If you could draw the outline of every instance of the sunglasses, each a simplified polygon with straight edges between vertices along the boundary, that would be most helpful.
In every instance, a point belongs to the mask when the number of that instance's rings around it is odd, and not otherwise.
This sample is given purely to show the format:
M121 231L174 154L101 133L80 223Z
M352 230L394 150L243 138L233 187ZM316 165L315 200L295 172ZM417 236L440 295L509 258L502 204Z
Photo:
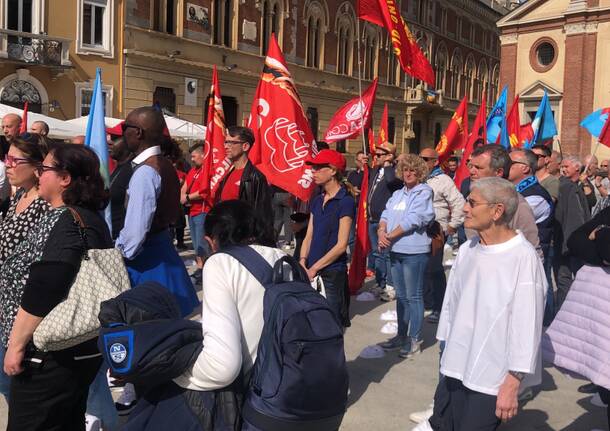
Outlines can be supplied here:
M311 165L312 172L313 171L319 171L325 168L330 168L330 165L326 164L313 164L315 165Z
M428 162L429 161L435 161L438 159L434 157L421 157L424 161Z
M123 133L124 134L127 129L132 128L140 130L141 133L143 133L143 129L139 126L127 123L128 122L123 122L121 125L121 129Z
M237 141L225 140L224 145L232 145L248 143L245 141Z
M40 178L44 173L48 171L59 172L63 171L63 169L56 166L52 166L41 164L37 166L36 170L37 174Z
M6 155L4 161L5 165L8 167L15 167L19 165L32 163L32 160L28 158L23 158L15 157L8 155Z

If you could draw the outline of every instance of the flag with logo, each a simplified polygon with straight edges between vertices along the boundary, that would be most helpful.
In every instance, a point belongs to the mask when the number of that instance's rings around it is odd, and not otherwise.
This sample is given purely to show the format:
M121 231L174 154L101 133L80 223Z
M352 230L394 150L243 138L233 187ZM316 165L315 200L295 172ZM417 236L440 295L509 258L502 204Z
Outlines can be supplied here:
M226 158L224 144L226 129L223 107L216 66L214 65L208 102L207 121L204 148L204 157L201 174L201 191L208 194L206 199L211 205L217 190L222 180L229 170L231 164L230 160Z
M553 115L546 90L545 90L544 94L533 121L532 122L533 138L524 143L523 147L527 149L531 148L533 145L542 144L546 145L552 142L554 136L558 134Z
M439 161L441 164L450 157L451 157L454 151L465 147L468 137L468 110L467 97L464 97L458 106L451 119L436 148L436 150L439 155Z
M97 154L100 164L100 173L104 181L106 187L108 188L110 183L108 146L106 140L105 109L103 101L101 72L101 68L96 68L96 77L93 89L91 102L85 138L85 146L89 147ZM104 212L104 218L111 232L112 230L110 204L108 204Z
M529 141L533 139L534 134L532 128L532 123L530 122L528 123L520 126L519 132L519 136L520 148L521 146L522 148L526 141Z
M454 182L459 190L464 179L468 178L470 174L468 166L468 160L474 148L486 144L486 98L483 96L481 105L473 124L472 131L470 134L463 152L462 157L454 178Z
M369 171L367 164L364 164L363 171L363 178L360 190L363 190L360 194L358 204L354 245L351 254L351 263L348 275L348 283L350 292L353 296L362 286L366 277L366 260L371 247L368 232L368 224L366 207Z
M27 132L28 118L28 109L29 105L28 101L25 101L22 116L22 120L20 125L19 134L23 134Z
M520 125L519 102L519 96L517 95L512 105L506 120L507 136L509 143L509 148L517 148L521 146L520 137Z
M368 131L368 140L369 150L371 157L373 157L375 153L375 141L374 132L372 128L369 128Z
M357 7L357 14L359 18L385 28L390 36L394 53L397 57L402 69L408 74L427 83L433 88L436 86L434 71L430 63L412 34L400 12L400 7L395 0L358 0Z
M384 109L382 114L380 126L379 131L378 141L378 145L382 145L386 142L388 141L388 109L387 104L384 104Z
M490 112L487 121L486 127L487 139L487 143L492 144L497 144L500 136L502 127L506 119L507 95L508 87L505 85L496 103Z
M329 142L334 142L346 139L352 139L356 137L370 126L373 107L375 100L378 79L376 78L363 94L350 100L339 109L332 117L325 135L324 141Z
M265 176L268 182L287 191L302 200L308 200L314 187L312 171L305 163L316 150L315 139L311 130L295 85L274 34L272 35L263 70L254 98L249 124L255 135L255 143L249 153L250 160Z
M604 108L596 111L584 118L580 124L583 127L593 136L598 139L599 142L610 147L610 108Z

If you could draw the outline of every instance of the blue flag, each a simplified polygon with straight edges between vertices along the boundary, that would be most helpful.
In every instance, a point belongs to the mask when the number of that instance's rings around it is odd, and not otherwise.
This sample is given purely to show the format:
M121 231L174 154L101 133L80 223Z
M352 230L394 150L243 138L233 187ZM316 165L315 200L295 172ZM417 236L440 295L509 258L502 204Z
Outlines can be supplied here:
M604 108L593 112L583 119L580 126L588 130L591 135L597 138L599 137L605 124L608 119L610 115L610 108Z
M508 125L506 120L506 116L502 120L501 130L500 135L499 144L503 146L505 149L510 150L511 148L510 140L508 130Z
M487 119L487 144L496 144L500 135L503 126L506 122L507 102L507 95L508 87L505 85L496 103L492 109ZM508 140L508 133L507 138Z
M547 141L552 140L554 136L558 134L553 115L549 102L547 93L545 89L544 95L535 116L531 126L534 134L532 140L524 142L523 148L529 149L534 145L543 144Z
M85 141L85 146L89 147L95 152L99 159L100 163L100 173L104 181L106 187L109 187L109 159L108 148L106 140L105 113L104 101L102 91L101 68L97 68L96 72L96 76L88 119ZM104 216L110 230L112 230L110 204L104 210Z

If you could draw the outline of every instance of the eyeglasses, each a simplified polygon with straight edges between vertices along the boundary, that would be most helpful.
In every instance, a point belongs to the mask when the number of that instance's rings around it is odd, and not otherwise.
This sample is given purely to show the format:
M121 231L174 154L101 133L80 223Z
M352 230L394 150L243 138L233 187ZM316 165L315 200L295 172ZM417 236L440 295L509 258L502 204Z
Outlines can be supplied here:
M495 202L477 202L475 201L471 198L467 198L466 201L470 207L473 207L481 205L493 205L497 203Z
M43 175L44 173L48 171L59 172L63 171L63 169L56 166L52 166L41 164L37 166L36 171L36 172L39 177Z
M32 160L28 158L23 158L15 157L8 155L6 155L4 161L5 165L8 167L15 167L19 165L32 163Z
M527 166L529 166L529 164L525 162L517 161L511 161L511 167L512 165L521 164Z
M127 129L132 128L140 130L141 133L143 133L143 129L139 126L130 124L126 122L124 122L121 124L121 128L123 133L124 134Z
M325 168L330 168L330 165L326 164L313 164L315 165L311 165L312 172L313 171L319 171Z
M420 157L425 161L427 162L431 161L435 161L438 159L435 157L422 157L424 156Z
M245 141L237 141L225 140L224 144L225 146L230 145L243 144L248 142Z
M538 159L546 157L544 154L540 154L533 152L533 153L536 157Z
M602 168L608 168L608 164L603 164L599 166Z

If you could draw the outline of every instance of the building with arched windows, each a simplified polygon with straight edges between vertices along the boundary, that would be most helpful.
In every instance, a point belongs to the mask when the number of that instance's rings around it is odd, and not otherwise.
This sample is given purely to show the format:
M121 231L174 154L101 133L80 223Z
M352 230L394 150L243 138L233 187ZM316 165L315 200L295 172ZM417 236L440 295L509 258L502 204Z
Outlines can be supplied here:
M0 69L0 98L19 104L26 98L35 106L50 106L55 99L63 109L50 115L71 117L86 114L90 85L97 65L103 66L107 116L124 117L132 108L155 103L185 119L201 123L207 114L206 101L213 65L218 68L226 118L229 125L246 123L270 38L275 34L296 83L315 137L322 139L332 115L341 105L358 94L358 75L363 76L362 87L366 88L374 78L380 78L373 118L377 130L384 103L389 107L389 138L402 151L418 151L422 147L435 145L461 98L467 94L473 114L485 93L489 101L496 97L499 74L499 38L495 23L507 10L496 0L400 0L401 12L422 49L436 70L436 88L431 88L403 72L393 52L391 42L385 29L356 19L356 0L63 0L32 0L0 0L0 28L0 56L11 57L15 43L28 50L34 33L47 30L51 36L38 36L43 40L55 38L60 53L59 60L46 65L32 64L21 58ZM338 150L353 153L362 148L362 140L337 143ZM19 16L7 11L7 5L19 3Z

